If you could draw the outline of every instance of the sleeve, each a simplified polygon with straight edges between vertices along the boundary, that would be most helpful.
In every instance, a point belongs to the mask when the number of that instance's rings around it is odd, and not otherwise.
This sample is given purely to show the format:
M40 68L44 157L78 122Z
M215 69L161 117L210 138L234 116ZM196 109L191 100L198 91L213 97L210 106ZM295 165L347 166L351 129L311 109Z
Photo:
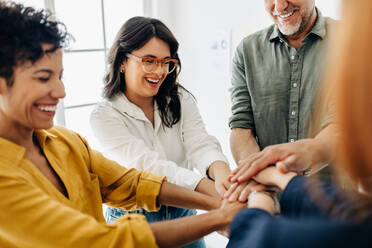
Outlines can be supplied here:
M129 247L157 247L153 234L148 224L143 216L127 216L120 220L120 224L109 225L98 221L91 216L82 213L68 206L68 203L64 204L53 199L34 184L29 182L21 175L17 176L15 172L5 173L4 170L0 170L0 193L2 200L0 202L0 247L22 247L27 248L38 247L42 248L53 247L57 248L70 247L84 247L97 248L106 247L110 248Z
M238 247L249 247L262 248L266 247L277 248L283 247L290 248L311 248L315 247L319 248L338 247L367 247L371 244L369 234L371 227L367 228L364 226L342 224L319 217L311 217L300 219L278 217L274 217L262 210L258 209L245 209L238 213L233 220L230 229L230 238L227 248Z
M339 217L346 216L354 210L352 199L348 198L346 194L329 183L321 182L317 180L309 178L305 178L302 176L296 176L289 182L280 199L281 213L283 216L299 218L309 216L321 216L326 217L335 212Z
M229 124L230 128L241 128L250 129L254 131L255 129L253 114L251 103L251 96L249 90L247 86L248 82L248 76L245 68L246 64L244 60L246 55L244 57L244 43L243 40L237 48L234 56L232 62L232 76L231 83L232 85L230 89L232 108L231 106L232 116L230 117Z
M106 106L99 106L96 110L92 112L90 119L91 126L94 133L110 157L120 164L129 168L135 168L139 170L145 170L157 175L166 176L168 181L191 190L194 190L202 178L202 176L190 170L181 167L172 161L160 159L158 153L147 146L143 140L132 135L124 121L120 118L120 114L110 107Z
M182 108L181 122L182 136L186 152L186 156L193 166L195 168L205 177L207 170L212 163L216 161L222 161L229 164L227 159L223 153L220 144L216 138L208 134L200 114L195 100L190 93L183 91L181 96L182 100L181 108Z

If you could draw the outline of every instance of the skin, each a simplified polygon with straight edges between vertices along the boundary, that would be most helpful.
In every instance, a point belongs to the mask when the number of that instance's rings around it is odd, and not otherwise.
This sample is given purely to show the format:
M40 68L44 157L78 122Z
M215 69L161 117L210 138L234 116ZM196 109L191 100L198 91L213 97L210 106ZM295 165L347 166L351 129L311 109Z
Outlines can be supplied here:
M281 32L285 37L291 46L295 47L297 49L300 47L303 40L312 28L314 25L317 18L317 14L315 8L315 0L264 0L266 10L269 14ZM290 14L290 17L285 15Z
M59 49L54 52L45 55L33 64L27 62L14 68L14 84L8 88L5 79L0 77L0 137L7 139L25 148L27 157L44 175L55 187L68 197L64 185L48 162L34 136L34 129L48 129L53 127L53 119L58 101L66 95L61 79L63 70L62 63L62 51ZM159 204L165 204L178 207L212 210L206 214L172 220L165 222L151 223L150 226L157 242L160 247L174 247L190 243L213 231L224 230L228 229L229 224L237 212L246 207L246 204L225 202L221 207L221 200L210 196L189 190L167 182L163 182L158 197ZM45 43L42 48L47 51L51 46Z
M282 192L286 188L288 184L297 174L292 172L285 173L281 172L278 168L274 166L270 166L263 170L258 173L254 178L258 183L263 184L269 186L273 186L278 187ZM266 211L273 214L275 207L274 208L275 203L272 197L267 194L262 192L258 192L251 197L248 203L248 208L258 208Z
M272 164L276 165L280 171L284 173L289 171L298 172L302 172L305 170L310 168L314 171L319 170L323 165L332 162L334 151L332 150L336 141L336 137L337 130L335 125L331 124L323 129L315 138L307 139L303 139L296 142L269 146L262 150L261 152L250 155L247 159L239 161L239 167L232 172L232 176L230 177L230 181L235 182L243 182L250 179L262 170Z
M142 109L149 121L154 125L154 97L158 92L167 75L167 71L159 66L153 72L149 73L144 71L140 62L139 61L129 58L121 66L121 68L125 73L126 88L124 93L128 99ZM198 184L195 190L202 193L219 198L221 198L231 184L228 179L231 171L228 165L221 161L215 161L210 166L208 170L208 174L215 182L204 177ZM156 37L152 37L142 48L133 51L132 54L138 57L152 57L158 59L162 59L171 58L170 49L168 44L162 40ZM148 82L148 80L157 82L156 84Z

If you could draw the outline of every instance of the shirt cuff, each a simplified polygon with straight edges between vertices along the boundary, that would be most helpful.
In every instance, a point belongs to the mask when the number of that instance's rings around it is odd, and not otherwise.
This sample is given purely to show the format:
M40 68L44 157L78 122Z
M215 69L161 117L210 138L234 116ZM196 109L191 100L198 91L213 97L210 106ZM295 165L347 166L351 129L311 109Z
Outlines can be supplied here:
M208 152L204 155L202 159L200 159L196 164L200 166L197 166L197 168L202 174L205 178L207 175L207 171L211 164L217 161L221 161L226 163L227 165L229 164L225 156L222 154L221 153L212 151L213 152Z
M159 210L160 206L157 205L157 199L160 193L160 189L163 182L167 180L166 177L161 177L151 173L143 171L140 178L137 189L136 193L137 205L142 207L149 211L154 211Z
M156 243L156 239L147 221L145 216L138 214L125 214L125 215L117 219L116 224L119 224L119 226L124 226L124 228L128 228L131 232L131 236L126 236L126 242L125 244L131 247L158 247ZM131 241L127 240L131 238Z

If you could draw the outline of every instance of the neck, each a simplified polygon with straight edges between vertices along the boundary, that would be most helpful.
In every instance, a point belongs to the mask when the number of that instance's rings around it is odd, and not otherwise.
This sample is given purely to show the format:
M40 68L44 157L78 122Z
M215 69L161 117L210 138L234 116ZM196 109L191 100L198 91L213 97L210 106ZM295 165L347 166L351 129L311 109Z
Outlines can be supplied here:
M289 36L286 36L286 38L288 42L288 44L295 48L297 50L301 47L302 43L302 42L310 31L311 31L314 26L318 16L316 9L314 7L314 10L310 18L310 20L305 30L304 29L301 33Z
M139 107L144 111L150 108L153 108L154 104L154 98L152 97L135 97L128 94L125 94L129 101L133 103Z
M26 149L30 149L35 148L35 145L33 141L33 137L34 129L33 129L22 127L16 124L7 122L4 118L0 118L0 137L1 137L10 141L18 145L25 147Z

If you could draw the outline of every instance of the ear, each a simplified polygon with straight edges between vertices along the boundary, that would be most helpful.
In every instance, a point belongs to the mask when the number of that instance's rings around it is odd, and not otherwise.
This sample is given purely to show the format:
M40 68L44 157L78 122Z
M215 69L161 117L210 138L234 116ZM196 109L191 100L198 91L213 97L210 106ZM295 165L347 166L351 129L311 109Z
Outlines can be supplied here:
M120 66L120 72L123 73L125 72L127 63L125 62L127 61L123 61Z

